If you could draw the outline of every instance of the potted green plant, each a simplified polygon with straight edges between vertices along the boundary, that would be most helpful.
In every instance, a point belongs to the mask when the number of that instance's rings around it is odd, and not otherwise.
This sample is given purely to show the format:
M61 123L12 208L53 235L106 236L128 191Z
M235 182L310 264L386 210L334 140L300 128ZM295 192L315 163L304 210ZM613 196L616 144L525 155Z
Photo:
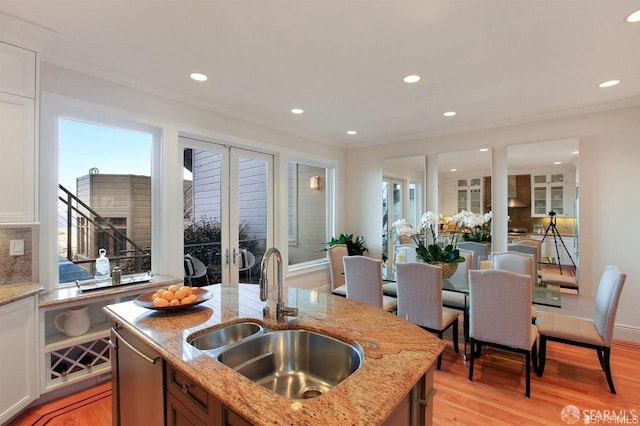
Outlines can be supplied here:
M460 217L459 219L462 224L462 237L464 241L469 241L485 243L491 242L491 229L492 211L485 214L476 214L469 212L463 210L463 211L459 213Z
M416 256L419 261L428 263L441 265L443 269L443 278L446 279L451 277L457 269L458 264L465 261L464 257L460 256L457 246L457 233L454 233L454 238L450 243L443 247L438 244L436 233L436 228L438 225L438 216L429 211L424 213L421 219L421 226L420 230L416 230L403 219L398 221L393 224L393 228L397 236L410 236L416 245ZM431 243L426 243L430 237Z
M360 236L356 236L354 240L354 234L340 234L339 238L332 237L330 241L326 242L325 244L330 247L337 244L342 244L346 245L349 256L358 255L364 255L368 250L364 245L364 237Z

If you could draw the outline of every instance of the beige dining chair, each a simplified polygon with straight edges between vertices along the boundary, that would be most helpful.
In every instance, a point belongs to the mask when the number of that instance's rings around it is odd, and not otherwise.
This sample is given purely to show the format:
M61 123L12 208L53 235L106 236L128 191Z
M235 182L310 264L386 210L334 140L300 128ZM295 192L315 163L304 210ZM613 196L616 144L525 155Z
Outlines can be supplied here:
M530 384L531 362L536 372L538 367L537 356L537 346L538 330L536 326L532 324L529 313L532 302L532 291L531 276L503 270L470 270L469 275L469 295L470 299L469 324L469 332L471 347L471 359L469 371L469 380L473 381L475 360L479 355L481 346L486 345L525 354L526 374L525 397L530 398Z
M494 269L503 270L530 276L533 285L537 284L538 277L537 270L535 263L535 259L534 255L517 252L508 252L495 252L491 254ZM537 316L537 312L533 304L530 306L531 320L534 321Z
M490 249L490 245L485 243L481 243L472 241L466 241L457 243L457 248L460 249L469 250L474 252L474 264L472 269L479 269L479 262L484 259L488 259Z
M346 291L344 270L343 257L348 256L348 250L346 244L336 244L331 246L327 249L328 251L331 280L331 293L342 296L346 296Z
M620 272L614 265L606 265L600 280L595 300L595 312L593 321L568 315L543 312L539 313L536 323L540 332L540 363L538 371L538 376L542 377L544 371L546 359L546 345L548 340L588 348L595 349L601 366L605 374L611 393L616 394L611 371L610 358L614 327L616 314L620 297L626 278L626 274Z
M465 311L466 307L466 295L458 292L443 290L442 293L442 298L443 306L448 308ZM469 250L459 249L459 255L466 260L458 265L457 269L451 279L467 279L468 271L473 269L475 252Z
M531 238L519 238L512 243L523 245L534 247L537 249L536 254L536 265L540 265L541 261L542 247L542 241L537 239Z
M452 326L452 339L455 352L459 352L458 343L458 320L459 312L442 306L442 269L438 266L418 262L397 264L397 315L435 334L442 340L444 331ZM442 354L439 354L437 364L437 370L441 369Z
M382 282L381 261L364 256L345 256L343 258L345 277L346 297L388 311L395 311L397 306L396 298L384 295L382 289Z

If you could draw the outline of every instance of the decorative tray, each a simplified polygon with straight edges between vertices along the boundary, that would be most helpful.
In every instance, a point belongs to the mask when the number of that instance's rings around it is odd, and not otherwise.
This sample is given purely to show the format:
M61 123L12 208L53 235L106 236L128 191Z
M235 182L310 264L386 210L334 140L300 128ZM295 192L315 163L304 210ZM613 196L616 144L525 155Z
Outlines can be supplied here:
M139 296L134 300L134 304L148 309L157 310L167 310L169 311L180 310L194 306L209 300L213 296L210 292L204 289L197 287L192 287L192 294L196 295L197 297L196 301L190 303L171 306L155 306L153 303L153 298L156 292L157 291L150 291Z
M141 275L134 275L122 278L120 284L114 285L111 280L102 281L90 280L86 281L82 281L76 280L75 284L77 288L81 291L85 291L96 290L115 287L124 286L122 285L138 284L153 281L153 273L146 273Z

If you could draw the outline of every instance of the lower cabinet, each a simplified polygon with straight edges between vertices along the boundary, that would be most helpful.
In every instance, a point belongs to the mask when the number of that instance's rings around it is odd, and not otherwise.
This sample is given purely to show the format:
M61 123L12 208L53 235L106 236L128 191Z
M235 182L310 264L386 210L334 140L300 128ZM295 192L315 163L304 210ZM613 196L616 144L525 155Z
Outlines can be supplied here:
M236 426L247 426L252 425L228 408L222 405L222 403L169 364L166 364L166 426L198 425L207 426L213 425Z
M433 425L433 399L435 392L433 385L434 368L433 364L429 369L416 384L406 395L396 408L387 418L383 423L383 426L402 426Z
M5 424L11 417L15 415L37 398L36 375L35 371L37 347L35 314L37 296L32 296L27 298L0 306L0 323L2 327L0 331L0 362L0 382L2 389L0 393L0 424Z

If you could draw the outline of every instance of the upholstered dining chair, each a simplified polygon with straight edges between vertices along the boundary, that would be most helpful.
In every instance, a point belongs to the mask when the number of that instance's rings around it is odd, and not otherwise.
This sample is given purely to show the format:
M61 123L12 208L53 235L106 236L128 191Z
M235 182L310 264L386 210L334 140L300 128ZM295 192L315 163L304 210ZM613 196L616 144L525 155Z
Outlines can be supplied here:
M536 285L538 281L538 275L534 255L517 252L506 251L508 252L495 252L491 255L494 269L509 271L520 274L529 275L532 281L532 285ZM531 316L531 320L534 321L537 316L537 312L532 303L530 308Z
M442 268L426 263L415 263L402 263L397 265L397 315L437 335L441 340L445 330L452 326L452 338L455 352L459 352L458 343L458 311L442 307ZM441 369L442 354L440 354L437 363L437 370Z
M345 256L343 258L345 277L346 297L376 307L389 311L395 311L397 306L396 298L384 295L382 291L382 278L381 261L364 256Z
M457 247L459 249L469 250L474 252L474 266L470 269L479 269L479 262L483 259L487 259L489 255L489 244L476 242L472 241L466 241L462 242L458 242Z
M348 250L346 244L336 244L331 246L327 249L328 251L331 280L331 290L334 295L346 296L346 291L344 270L343 257L348 256Z
M442 292L442 302L445 307L458 310L466 310L466 294L444 290ZM469 250L459 249L459 255L465 259L465 262L459 263L456 271L451 279L456 279L456 277L463 276L466 278L470 269L473 269L475 252Z
M546 344L548 340L568 344L589 348L596 350L600 364L605 374L611 393L616 394L610 366L610 357L615 319L620 297L626 278L626 274L620 272L614 265L606 265L600 280L595 300L595 312L594 319L590 320L568 315L541 312L536 320L540 333L540 363L538 371L538 376L542 377L544 371L546 359Z
M516 240L512 243L523 245L534 247L536 247L537 250L536 255L536 265L539 265L541 263L542 247L542 241L537 239L531 238L520 238Z
M473 381L475 358L479 356L481 344L515 352L525 354L526 374L525 397L530 398L530 373L532 362L537 372L537 345L538 331L535 325L531 324L530 314L530 307L532 303L532 287L530 275L520 274L509 271L493 269L494 270L473 270L469 272L470 317L469 330L471 349L471 359L469 371L469 380Z

